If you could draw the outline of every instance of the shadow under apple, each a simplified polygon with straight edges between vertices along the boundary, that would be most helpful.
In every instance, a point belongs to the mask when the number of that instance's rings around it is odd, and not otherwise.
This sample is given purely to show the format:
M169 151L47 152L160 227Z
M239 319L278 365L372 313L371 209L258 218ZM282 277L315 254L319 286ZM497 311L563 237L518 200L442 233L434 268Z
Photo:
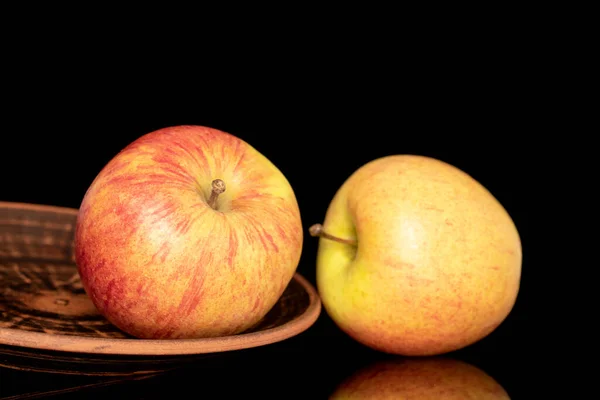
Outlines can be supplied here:
M462 361L443 357L432 358L394 358L375 362L355 372L338 385L330 395L329 400L354 399L393 399L397 400L412 399L426 400L430 399L443 400L491 400L510 399L509 395L501 385L489 375L477 367Z

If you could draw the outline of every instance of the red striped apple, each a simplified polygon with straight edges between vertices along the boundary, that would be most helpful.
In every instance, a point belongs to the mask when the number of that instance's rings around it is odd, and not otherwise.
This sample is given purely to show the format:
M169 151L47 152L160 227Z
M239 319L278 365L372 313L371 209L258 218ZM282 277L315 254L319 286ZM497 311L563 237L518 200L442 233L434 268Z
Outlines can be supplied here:
M150 132L128 145L101 170L85 194L78 213L75 238L76 261L83 286L98 310L118 328L138 338L167 339L213 337L240 333L257 323L276 303L295 273L301 253L303 237L299 208L291 184L277 167L248 143L226 132L202 126L174 126Z
M509 214L487 189L466 173L451 165L432 158L413 155L394 155L373 160L357 170L342 184L329 205L323 224L310 227L311 236L320 236L317 260L317 286L325 310L343 331L361 343L380 351L411 356L440 354L462 348L482 339L498 327L512 310L519 292L522 255L519 234Z

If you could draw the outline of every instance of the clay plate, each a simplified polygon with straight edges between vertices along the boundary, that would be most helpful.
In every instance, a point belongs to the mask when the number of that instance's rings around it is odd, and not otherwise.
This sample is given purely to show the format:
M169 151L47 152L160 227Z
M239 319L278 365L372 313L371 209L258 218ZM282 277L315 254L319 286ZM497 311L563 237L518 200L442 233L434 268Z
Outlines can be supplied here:
M115 375L149 373L166 370L196 359L234 350L248 349L281 341L303 332L317 320L321 310L321 303L315 288L297 272L275 306L254 328L237 335L216 338L181 340L144 340L131 337L119 330L99 314L81 286L73 255L73 236L77 209L31 204L0 202L0 366L37 371L95 375Z

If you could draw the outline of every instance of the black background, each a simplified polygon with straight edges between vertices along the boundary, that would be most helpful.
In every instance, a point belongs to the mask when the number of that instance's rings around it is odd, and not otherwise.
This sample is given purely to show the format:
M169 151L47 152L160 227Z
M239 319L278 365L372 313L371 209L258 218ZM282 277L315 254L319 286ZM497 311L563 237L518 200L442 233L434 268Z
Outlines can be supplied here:
M87 54L64 61L62 53L10 63L12 73L5 80L0 147L0 200L78 207L89 184L104 165L124 146L147 132L171 125L196 124L221 129L244 139L270 159L287 176L297 195L305 228L322 221L331 198L346 178L360 166L375 158L392 154L418 154L439 158L461 168L487 187L512 216L521 236L524 254L521 288L516 305L506 321L486 339L448 356L468 361L492 376L515 398L525 398L537 381L530 373L541 367L536 337L539 326L534 321L543 284L539 278L543 265L536 261L531 207L538 185L539 151L537 123L541 115L532 96L541 96L534 68L521 51L504 58L477 45L463 52L442 50L431 60L404 57L400 51L376 51L355 56L349 50L341 60L327 51L309 56L289 54L261 64L261 54L228 54L234 59L192 57L178 53L142 58L132 65L118 56L109 60ZM303 335L244 354L234 363L210 363L170 377L110 390L111 397L126 393L144 398L160 398L171 391L222 391L226 394L254 394L268 398L323 398L356 369L387 356L359 346L339 331L323 310L318 322ZM78 383L77 377L49 378L0 370L0 394L10 394ZM307 235L298 271L314 284L317 241Z

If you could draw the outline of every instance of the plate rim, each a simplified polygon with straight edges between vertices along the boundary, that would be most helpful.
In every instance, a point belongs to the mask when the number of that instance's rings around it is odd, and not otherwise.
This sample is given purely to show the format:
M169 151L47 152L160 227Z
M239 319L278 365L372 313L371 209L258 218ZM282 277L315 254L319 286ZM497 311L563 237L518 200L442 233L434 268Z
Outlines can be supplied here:
M71 335L51 334L41 332L25 331L12 328L0 328L0 345L63 352L94 354L142 356L173 355L198 355L253 348L282 341L304 332L316 322L322 310L321 300L315 287L296 270L292 279L297 281L307 293L309 297L309 305L302 314L290 321L278 326L259 331L226 336L192 339L149 339L127 338L123 339L91 337ZM70 207L16 202L10 202L0 201L0 207L11 208L23 208L42 211L56 211L77 216L78 210Z

